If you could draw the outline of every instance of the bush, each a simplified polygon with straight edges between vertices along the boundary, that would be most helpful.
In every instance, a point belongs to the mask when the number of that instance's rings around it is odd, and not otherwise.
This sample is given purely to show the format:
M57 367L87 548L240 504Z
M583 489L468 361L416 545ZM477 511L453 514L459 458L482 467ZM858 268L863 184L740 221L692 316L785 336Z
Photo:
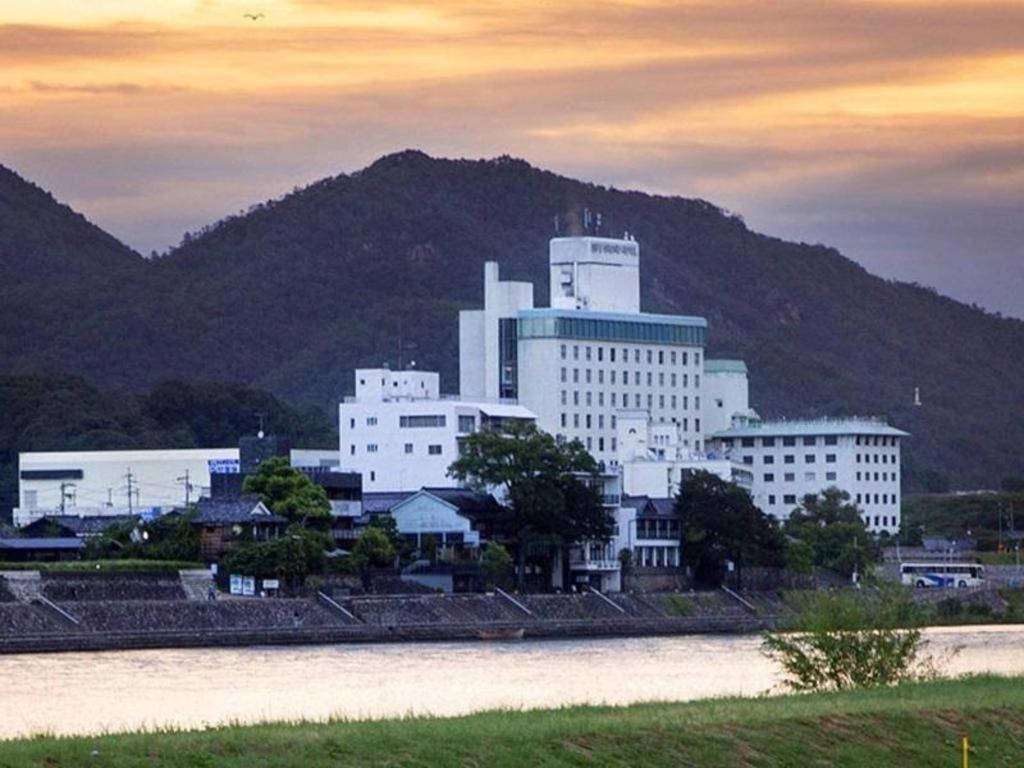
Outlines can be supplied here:
M919 628L923 617L911 601L906 590L900 587L888 587L869 593L851 590L839 592L811 593L804 600L789 632L769 632L763 639L763 653L782 665L786 675L786 684L794 690L832 690L889 685L935 676L935 659L922 654L923 639Z

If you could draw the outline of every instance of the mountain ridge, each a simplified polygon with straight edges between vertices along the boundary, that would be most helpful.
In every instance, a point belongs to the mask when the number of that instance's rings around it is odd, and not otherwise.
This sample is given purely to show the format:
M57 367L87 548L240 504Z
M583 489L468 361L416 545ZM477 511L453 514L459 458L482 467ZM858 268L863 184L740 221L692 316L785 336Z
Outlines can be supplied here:
M161 379L186 377L247 383L294 401L330 405L351 388L352 367L398 362L400 343L405 360L441 372L445 390L457 389L457 311L482 303L482 263L497 259L504 278L532 280L539 303L547 293L547 246L556 213L569 224L584 206L602 213L607 233L633 232L641 245L641 287L644 311L703 315L710 321L709 354L743 357L750 365L752 403L766 415L816 416L879 412L915 434L907 448L907 475L912 486L931 487L947 476L956 486L995 485L1004 474L1020 474L1012 444L1024 435L1024 417L1013 412L1024 391L1024 322L985 313L920 286L883 280L828 246L789 242L749 230L741 218L703 200L626 191L570 179L506 156L488 160L447 160L410 150L384 156L360 171L331 176L183 237L182 244L154 260L126 260L97 290L125 290L129 300L110 307L87 296L84 307L100 315L34 338L34 348L13 354L0 342L0 370L11 372L69 372L99 383L143 389ZM18 315L35 320L39 310L16 299ZM920 387L925 406L913 407L913 388ZM1004 427L993 438L993 414ZM0 288L5 304L12 291ZM79 354L83 344L96 354Z

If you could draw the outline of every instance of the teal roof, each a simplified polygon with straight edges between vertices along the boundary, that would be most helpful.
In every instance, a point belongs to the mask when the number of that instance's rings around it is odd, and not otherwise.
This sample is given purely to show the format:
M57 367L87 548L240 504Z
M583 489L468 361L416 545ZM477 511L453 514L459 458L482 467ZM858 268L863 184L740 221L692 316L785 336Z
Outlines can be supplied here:
M744 361L736 359L705 359L704 370L705 374L717 374L724 373L747 374L748 370Z
M844 418L805 420L783 420L771 422L763 422L758 425L732 428L715 433L714 438L720 438L837 435L870 435L904 437L909 437L910 433L892 427L881 418L869 417Z

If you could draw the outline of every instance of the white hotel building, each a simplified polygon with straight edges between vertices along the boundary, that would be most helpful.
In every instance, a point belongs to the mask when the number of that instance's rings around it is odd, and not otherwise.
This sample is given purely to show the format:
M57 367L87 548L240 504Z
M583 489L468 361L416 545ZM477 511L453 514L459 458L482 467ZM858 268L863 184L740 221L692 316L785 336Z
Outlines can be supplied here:
M634 241L595 237L554 238L550 244L550 308L533 308L532 283L500 282L497 263L485 265L484 309L460 312L460 391L465 398L514 398L536 415L539 428L568 440L578 438L597 460L610 467L618 462L617 413L624 409L643 409L653 422L677 425L682 445L699 453L703 448L701 380L707 322L703 318L642 313L640 309L638 244Z
M834 486L846 491L860 510L869 529L878 532L897 533L900 525L901 483L900 442L909 434L889 426L884 420L871 418L850 418L801 421L750 422L737 419L734 426L715 435L714 441L724 454L746 466L753 473L752 492L755 503L766 513L785 520L807 494L815 494Z

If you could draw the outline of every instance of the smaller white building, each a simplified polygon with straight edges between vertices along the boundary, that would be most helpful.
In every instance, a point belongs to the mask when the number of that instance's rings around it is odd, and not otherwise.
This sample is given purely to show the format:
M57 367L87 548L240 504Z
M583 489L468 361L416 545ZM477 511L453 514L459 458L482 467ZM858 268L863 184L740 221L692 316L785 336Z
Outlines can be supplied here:
M512 421L533 422L536 418L531 411L512 402L461 399L439 394L439 374L425 371L392 371L388 369L358 369L355 374L355 396L346 399L339 407L340 462L345 469L362 473L364 492L419 490L425 487L439 488L454 487L458 484L447 475L448 466L458 457L460 439L480 429Z
M678 424L651 421L646 410L624 410L617 413L618 447L617 464L622 477L622 491L625 495L658 498L675 498L681 485L691 473L699 471L708 472L751 491L753 476L749 469L725 456L700 452L689 446Z
M748 468L753 475L752 492L755 503L766 513L784 521L799 506L806 495L815 495L832 486L847 492L860 510L867 526L871 531L897 533L900 525L901 485L901 441L910 434L889 425L881 417L855 418L764 422L736 419L733 426L716 434L713 440L724 455Z
M209 449L49 452L28 452L19 454L19 503L13 512L14 525L23 526L41 517L60 513L84 516L138 514L158 514L197 500L210 492L211 474L234 474L239 472L239 448L215 448Z

